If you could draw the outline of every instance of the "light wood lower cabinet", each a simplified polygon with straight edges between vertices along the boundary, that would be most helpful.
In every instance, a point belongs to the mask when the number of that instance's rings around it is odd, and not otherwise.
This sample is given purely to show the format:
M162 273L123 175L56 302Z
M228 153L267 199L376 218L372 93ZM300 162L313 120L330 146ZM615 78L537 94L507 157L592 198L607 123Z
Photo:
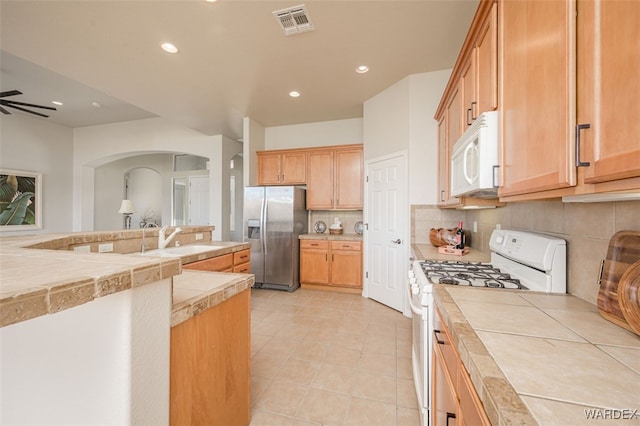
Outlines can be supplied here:
M201 271L218 272L250 273L250 249L246 249L207 259L186 264L183 265L183 269L197 270Z
M170 382L170 425L248 425L250 418L250 288L242 292L171 329Z
M300 281L303 287L312 288L324 288L337 291L358 292L362 290L362 243L357 241L300 240Z
M484 410L482 403L478 397L469 375L461 361L457 352L452 343L449 331L442 320L439 310L435 307L436 311L434 318L432 387L433 391L432 399L433 407L433 426L450 425L488 426L491 424Z

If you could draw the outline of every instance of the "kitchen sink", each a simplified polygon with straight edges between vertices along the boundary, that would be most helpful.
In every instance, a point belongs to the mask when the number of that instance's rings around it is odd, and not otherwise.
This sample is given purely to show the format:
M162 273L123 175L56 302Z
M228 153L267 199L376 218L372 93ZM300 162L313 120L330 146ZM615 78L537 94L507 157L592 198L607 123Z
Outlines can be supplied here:
M190 255L197 254L224 248L224 246L204 245L187 245L183 246L175 247L170 247L162 249L158 249L148 250L140 254L144 256L167 257L180 257Z

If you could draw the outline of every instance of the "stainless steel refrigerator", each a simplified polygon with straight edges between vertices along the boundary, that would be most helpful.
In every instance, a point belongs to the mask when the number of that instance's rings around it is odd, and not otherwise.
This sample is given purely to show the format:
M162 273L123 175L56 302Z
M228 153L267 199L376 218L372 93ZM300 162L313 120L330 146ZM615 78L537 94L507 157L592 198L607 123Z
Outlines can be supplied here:
M305 201L306 193L305 189L292 186L261 186L259 187L245 187L243 241L251 243L251 273L255 274L255 287L269 288L293 291L299 287L299 241L298 236L307 232L308 217Z

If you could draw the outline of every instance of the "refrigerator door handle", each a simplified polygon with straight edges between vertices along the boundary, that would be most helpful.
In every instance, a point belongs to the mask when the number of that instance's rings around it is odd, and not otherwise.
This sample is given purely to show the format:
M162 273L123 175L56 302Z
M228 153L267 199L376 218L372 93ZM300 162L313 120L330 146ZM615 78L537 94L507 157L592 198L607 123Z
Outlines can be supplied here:
M266 231L267 217L267 199L266 193L262 200L261 207L261 220L262 222L260 227L261 231L260 240L262 247L263 256L266 256L267 252L266 236L267 230Z

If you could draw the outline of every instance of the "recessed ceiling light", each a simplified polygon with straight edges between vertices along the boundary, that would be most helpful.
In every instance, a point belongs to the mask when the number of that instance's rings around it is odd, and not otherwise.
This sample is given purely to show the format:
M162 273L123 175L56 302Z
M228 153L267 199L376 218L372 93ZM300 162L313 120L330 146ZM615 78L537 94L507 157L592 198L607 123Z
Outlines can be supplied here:
M218 0L205 0L206 2L210 3L214 3Z
M361 65L356 68L356 72L361 74L365 73L369 71L369 67L365 65Z
M292 97L296 98L300 96L300 93L296 91L291 91L290 93L289 91L289 96Z
M174 45L173 44L168 42L165 42L161 44L161 47L165 52L174 54L178 52L178 48Z
M62 106L63 104L62 102L58 101L52 101L52 104L59 106Z
M94 101L90 104L94 107L97 108L101 108L102 105L98 102Z

